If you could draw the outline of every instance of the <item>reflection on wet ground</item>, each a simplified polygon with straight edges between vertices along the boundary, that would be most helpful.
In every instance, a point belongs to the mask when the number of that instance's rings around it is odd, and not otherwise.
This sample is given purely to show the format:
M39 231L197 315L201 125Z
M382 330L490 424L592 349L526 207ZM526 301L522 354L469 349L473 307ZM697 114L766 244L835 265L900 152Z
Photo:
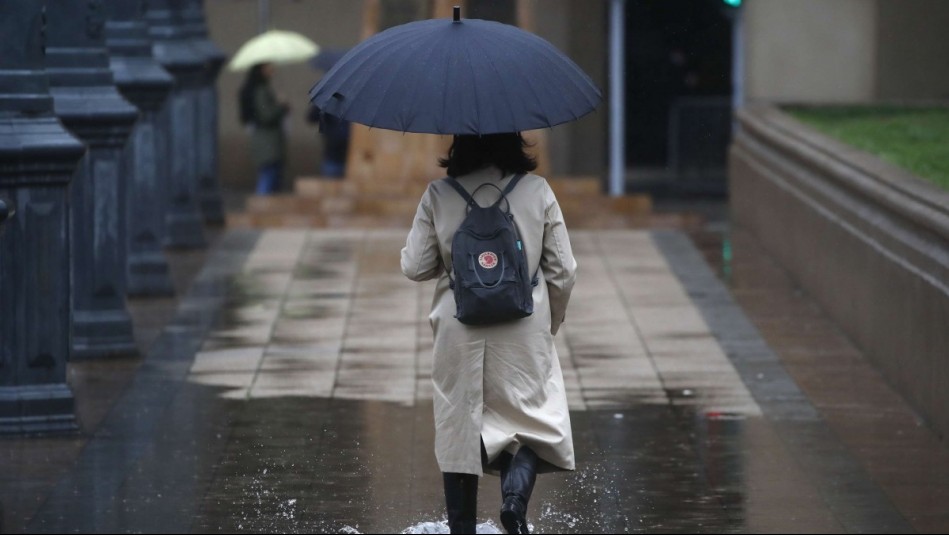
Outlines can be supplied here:
M830 321L817 304L796 286L788 273L764 252L762 247L746 229L733 228L727 232L697 232L691 236L708 262L728 282L730 294L752 320L759 335L779 356L782 367L831 429L842 447L846 449L917 531L925 533L949 533L949 448L890 386L847 337ZM713 320L709 322L717 332L730 331ZM837 484L851 495L853 486L842 486L838 468Z
M414 408L374 401L321 400L304 410L300 399L282 398L245 402L219 464L212 489L202 501L194 531L337 532L348 526L363 533L394 532L442 517L440 479L431 450L432 435L431 406L425 402ZM588 411L573 413L580 468L577 473L542 476L532 504L533 522L539 532L574 532L738 531L746 527L743 481L750 467L743 466L744 423L735 420L713 424L696 419L689 408L678 412L669 407L647 406L620 411ZM481 487L479 519L496 518L500 497L496 478L484 478ZM836 525L807 519L805 525L831 529Z
M63 532L437 532L444 529L440 475L434 458L431 395L431 333L427 317L433 287L405 281L397 267L403 231L273 231L224 241L224 253L213 256L172 322L155 344L127 392L39 508L22 523L0 524L0 531ZM531 519L537 532L911 532L912 526L834 434L684 235L676 232L615 231L572 235L582 274L558 345L570 401L578 468L575 473L542 475L531 503ZM485 477L482 481L478 520L496 519L500 498L497 478ZM496 532L497 524L483 524L483 532Z
M432 337L427 318L433 287L410 282L399 275L398 261L403 231L304 232L269 232L261 238L234 284L229 303L195 359L190 381L229 388L223 395L235 399L283 396L302 396L391 401L411 405L431 398L430 382ZM583 272L571 306L571 319L557 339L570 402L573 409L624 407L640 403L696 405L708 411L755 415L759 410L703 320L646 232L581 232L576 235L576 253Z

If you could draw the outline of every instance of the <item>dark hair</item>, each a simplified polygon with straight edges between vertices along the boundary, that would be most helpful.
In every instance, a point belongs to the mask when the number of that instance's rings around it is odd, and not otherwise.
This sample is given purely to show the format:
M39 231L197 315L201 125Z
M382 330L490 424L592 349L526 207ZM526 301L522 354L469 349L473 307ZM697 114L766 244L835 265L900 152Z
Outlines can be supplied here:
M252 67L248 73L242 86L239 93L240 119L241 123L246 125L251 123L255 120L254 100L255 90L261 85L268 82L263 72L264 64L257 64Z
M512 173L527 173L537 168L537 162L524 150L531 146L519 133L501 133L478 136L479 135L456 135L448 152L448 158L439 159L439 165L447 169L447 174L452 177L465 175L491 165L500 169L504 175Z

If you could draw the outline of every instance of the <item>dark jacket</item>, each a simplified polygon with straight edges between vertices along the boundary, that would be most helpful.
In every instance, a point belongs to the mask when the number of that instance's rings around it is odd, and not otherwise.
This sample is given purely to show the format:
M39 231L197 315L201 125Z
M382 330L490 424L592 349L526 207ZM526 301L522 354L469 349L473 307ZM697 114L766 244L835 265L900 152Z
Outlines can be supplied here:
M251 155L256 165L260 166L276 162L281 162L285 159L286 143L282 122L288 111L287 106L279 104L269 84L262 84L254 90L252 126Z

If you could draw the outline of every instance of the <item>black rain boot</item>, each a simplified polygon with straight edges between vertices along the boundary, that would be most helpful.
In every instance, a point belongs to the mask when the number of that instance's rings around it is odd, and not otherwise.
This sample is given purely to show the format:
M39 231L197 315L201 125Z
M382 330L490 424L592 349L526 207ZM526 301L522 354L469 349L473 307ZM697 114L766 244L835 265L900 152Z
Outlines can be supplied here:
M501 472L501 486L503 501L500 513L501 523L509 534L529 534L526 516L527 508L536 479L537 455L528 447L522 446L515 455L511 458L510 463L502 463Z
M444 489L449 529L451 534L476 534L477 498L479 477L473 474L451 473L443 473Z

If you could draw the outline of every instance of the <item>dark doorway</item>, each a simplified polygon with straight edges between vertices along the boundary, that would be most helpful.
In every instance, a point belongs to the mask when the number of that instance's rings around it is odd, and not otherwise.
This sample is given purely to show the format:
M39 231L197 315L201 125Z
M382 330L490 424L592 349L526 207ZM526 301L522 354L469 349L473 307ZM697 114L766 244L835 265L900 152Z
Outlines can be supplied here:
M724 164L730 130L730 109L732 51L730 9L722 0L637 0L626 3L626 165L633 170L633 188L661 193L682 187L724 191Z
M495 21L513 25L517 25L516 6L515 0L468 0L466 7L468 12L465 16L471 18Z

